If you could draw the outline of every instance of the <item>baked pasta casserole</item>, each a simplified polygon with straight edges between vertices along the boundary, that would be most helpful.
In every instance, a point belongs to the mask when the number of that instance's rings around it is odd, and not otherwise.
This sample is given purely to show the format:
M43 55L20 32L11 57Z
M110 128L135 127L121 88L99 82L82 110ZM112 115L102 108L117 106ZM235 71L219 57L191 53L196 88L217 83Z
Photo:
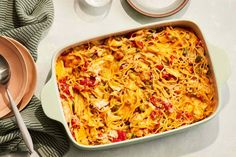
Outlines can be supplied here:
M56 76L64 114L72 135L77 142L84 145L96 145L112 143L146 136L163 132L194 123L208 117L215 109L216 90L214 84L213 70L210 67L209 59L204 48L204 44L195 34L191 29L178 27L164 27L161 29L144 29L122 35L109 37L105 39L93 41L70 48L61 53L56 62Z

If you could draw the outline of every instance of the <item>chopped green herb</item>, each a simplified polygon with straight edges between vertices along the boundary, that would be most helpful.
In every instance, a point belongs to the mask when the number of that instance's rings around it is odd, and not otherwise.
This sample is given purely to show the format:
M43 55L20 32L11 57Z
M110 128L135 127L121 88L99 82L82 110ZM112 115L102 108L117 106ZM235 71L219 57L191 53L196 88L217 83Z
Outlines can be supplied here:
M117 111L119 108L119 107L120 106L116 105L112 107L111 110L113 112Z
M135 138L136 137L135 133L132 133L131 138Z
M199 63L201 61L202 57L201 56L197 56L195 60L196 63Z
M183 51L183 55L186 56L188 53L188 51L186 47Z

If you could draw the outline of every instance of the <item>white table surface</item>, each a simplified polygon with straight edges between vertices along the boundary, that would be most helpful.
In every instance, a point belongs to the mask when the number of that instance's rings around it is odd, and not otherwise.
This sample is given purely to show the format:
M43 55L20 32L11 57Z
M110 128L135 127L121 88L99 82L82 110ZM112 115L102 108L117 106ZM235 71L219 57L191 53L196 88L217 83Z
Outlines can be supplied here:
M188 130L182 133L159 139L149 142L137 144L125 147L101 151L84 151L76 149L71 145L69 152L64 157L86 156L93 157L101 157L105 156L118 157L135 156L139 157L143 156L148 157L156 156L161 157L197 157L201 156L228 157L236 157L236 151L236 95L236 62L236 0L191 0L185 8L177 14L166 18L151 18L143 16L135 11L127 4L126 0L113 0L111 8L108 15L104 19L97 22L86 22L76 15L74 8L74 0L54 0L55 16L54 23L46 36L42 40L38 48L38 58L37 62L38 76L36 95L39 96L50 69L51 59L56 50L69 43L83 40L91 37L95 35L105 34L131 27L139 26L143 24L170 19L189 19L197 22L205 35L206 39L224 50L228 56L231 67L231 74L227 82L221 87L223 101L221 110L217 116L207 123L193 129Z

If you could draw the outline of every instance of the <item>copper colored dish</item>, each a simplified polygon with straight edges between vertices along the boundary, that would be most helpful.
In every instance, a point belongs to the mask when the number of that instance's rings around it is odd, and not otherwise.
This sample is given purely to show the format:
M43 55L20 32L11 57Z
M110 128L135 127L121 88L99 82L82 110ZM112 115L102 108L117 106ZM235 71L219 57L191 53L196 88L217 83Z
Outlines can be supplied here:
M28 75L28 83L26 87L26 90L23 97L21 101L18 105L18 107L20 111L24 109L27 105L31 99L34 93L36 86L37 75L36 66L34 61L28 50L22 44L15 40L11 38L7 37L4 37L8 40L14 44L18 49L21 53L24 58L25 63L26 63ZM8 117L9 117L13 115L13 112L10 112L10 113L5 116Z
M22 99L26 90L27 85L28 81L28 72L26 64L23 57L16 47L13 44L3 37L0 36L0 53L8 62L10 66L11 72L11 79L10 79L8 87L16 104L20 104L19 103ZM9 102L7 98L5 90L3 86L0 86L0 118L1 118L11 112L11 107L9 106Z

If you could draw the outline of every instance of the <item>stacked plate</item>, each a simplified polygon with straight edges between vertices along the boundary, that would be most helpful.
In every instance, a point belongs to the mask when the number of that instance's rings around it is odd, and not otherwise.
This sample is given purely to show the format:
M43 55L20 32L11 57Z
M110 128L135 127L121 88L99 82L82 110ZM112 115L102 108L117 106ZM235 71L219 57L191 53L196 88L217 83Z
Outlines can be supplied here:
M15 40L11 38L3 36L0 36L0 54L4 57L5 57L8 62L10 66L11 74L11 78L9 82L8 87L11 93L14 100L18 106L19 110L23 110L29 102L34 93L36 85L36 80L37 76L36 67L34 61L29 52L22 44ZM7 97L5 88L2 86L0 86L0 119L7 117L9 117L13 115L12 109L11 108Z
M188 2L190 0L127 0L127 1L130 5L132 7L138 12L147 16L154 17L164 17L172 15L176 13L182 9Z

